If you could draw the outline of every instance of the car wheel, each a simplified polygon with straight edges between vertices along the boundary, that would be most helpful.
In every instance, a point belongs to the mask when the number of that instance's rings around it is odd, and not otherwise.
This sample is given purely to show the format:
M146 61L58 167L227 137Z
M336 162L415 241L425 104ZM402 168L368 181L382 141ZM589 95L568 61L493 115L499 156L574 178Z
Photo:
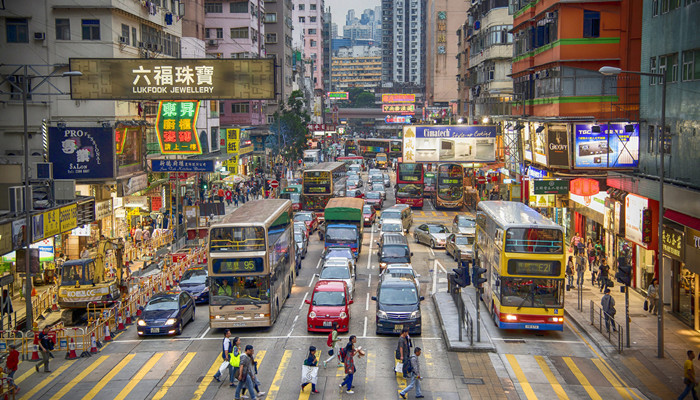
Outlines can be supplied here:
M182 327L181 323L178 323L175 334L178 336L180 336L182 333Z
M435 249L436 245L435 247L435 243L434 240L431 240L430 245L431 248Z
M417 236L414 232L415 243L418 243L416 244L420 243L418 236L418 234Z

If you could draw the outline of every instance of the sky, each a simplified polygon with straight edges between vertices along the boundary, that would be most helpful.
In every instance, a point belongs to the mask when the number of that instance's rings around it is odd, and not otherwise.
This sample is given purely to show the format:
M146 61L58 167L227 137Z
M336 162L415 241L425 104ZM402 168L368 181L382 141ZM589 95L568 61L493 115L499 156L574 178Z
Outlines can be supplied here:
M346 0L326 0L325 3L326 7L330 7L332 15L332 21L338 25L338 34L342 36L343 28L342 28L345 24L345 20L348 10L353 9L355 10L357 16L361 15L364 10L368 8L374 9L373 8L382 4L377 0L354 0L350 1Z

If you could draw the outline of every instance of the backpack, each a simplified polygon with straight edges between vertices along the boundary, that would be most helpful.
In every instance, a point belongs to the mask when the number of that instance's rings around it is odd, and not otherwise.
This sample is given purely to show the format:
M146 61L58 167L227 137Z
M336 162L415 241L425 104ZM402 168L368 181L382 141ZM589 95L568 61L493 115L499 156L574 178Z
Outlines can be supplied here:
M340 349L339 353L342 361L344 362L347 354L346 347L344 347Z
M405 370L406 368L406 373L409 374L413 371L412 363L410 357L409 360L407 364Z
M329 347L333 347L333 343L332 336L333 332L331 331L328 336L327 341L327 346Z

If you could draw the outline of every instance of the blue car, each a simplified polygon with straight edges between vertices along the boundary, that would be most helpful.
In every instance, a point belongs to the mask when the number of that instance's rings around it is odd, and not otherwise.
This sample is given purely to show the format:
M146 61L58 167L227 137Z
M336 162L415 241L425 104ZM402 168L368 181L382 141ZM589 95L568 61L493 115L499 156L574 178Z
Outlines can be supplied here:
M184 291L173 290L159 293L158 293L151 298L144 308L141 316L137 322L137 330L139 336L148 335L180 335L184 326L189 322L195 320L195 304L191 295Z
M193 298L196 304L205 303L209 302L208 272L205 266L197 266L187 269L184 273L179 283L179 288L190 294Z

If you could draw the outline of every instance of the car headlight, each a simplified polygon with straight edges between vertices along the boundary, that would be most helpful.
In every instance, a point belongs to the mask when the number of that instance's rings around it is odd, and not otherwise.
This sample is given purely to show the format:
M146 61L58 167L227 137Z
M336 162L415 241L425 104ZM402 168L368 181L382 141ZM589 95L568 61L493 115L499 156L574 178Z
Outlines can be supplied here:
M176 319L172 318L170 318L166 321L165 325L173 325L177 322Z
M147 325L145 321L141 319L140 320L139 319L137 323L138 325L139 326L145 326Z
M412 312L410 318L413 319L419 318L421 317L421 313L420 310L415 310L417 311Z
M345 312L341 312L339 316L340 316L341 319L343 319L347 318L347 314Z
M312 318L316 318L316 313L312 311L308 314L308 317L314 319Z
M205 287L202 291L202 293L206 293L209 292L209 287Z
M386 319L387 317L387 316L386 312L382 311L383 310L378 310L376 314L378 318L382 319Z
M386 267L387 263L383 262L380 262L379 264L381 268L382 268Z
M364 219L365 221L369 221L369 217L365 217Z

